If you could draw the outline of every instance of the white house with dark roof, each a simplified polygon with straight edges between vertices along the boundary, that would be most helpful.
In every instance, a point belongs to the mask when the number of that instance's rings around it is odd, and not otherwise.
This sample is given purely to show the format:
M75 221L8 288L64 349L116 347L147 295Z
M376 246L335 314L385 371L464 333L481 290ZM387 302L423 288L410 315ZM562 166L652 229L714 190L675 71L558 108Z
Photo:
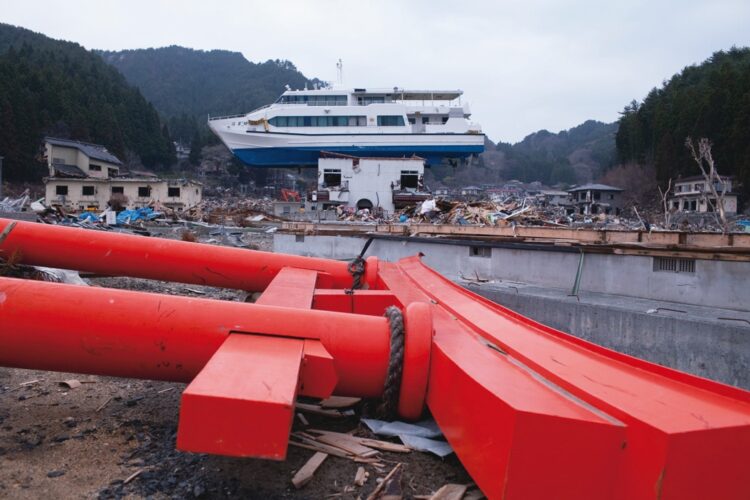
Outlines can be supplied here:
M178 210L189 208L200 202L202 198L202 185L198 182L182 179L161 179L152 173L131 171L129 176L121 175L122 162L103 146L90 143L47 137L44 145L45 155L49 170L49 177L45 178L45 198L48 205L61 207L67 210L104 210L115 197L119 203L130 208L146 206L157 203Z
M76 177L109 178L118 176L123 163L103 146L84 142L45 137L45 155L50 171L50 176L54 177L58 175Z

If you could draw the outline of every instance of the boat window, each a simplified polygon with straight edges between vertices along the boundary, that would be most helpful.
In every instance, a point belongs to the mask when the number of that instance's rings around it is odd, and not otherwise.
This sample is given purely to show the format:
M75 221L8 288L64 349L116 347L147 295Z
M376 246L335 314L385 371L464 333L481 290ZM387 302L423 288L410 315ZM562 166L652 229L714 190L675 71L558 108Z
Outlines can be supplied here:
M366 126L368 119L364 116L330 116L277 116L268 120L269 124L278 127L325 127Z
M399 115L382 115L377 117L377 122L378 126L404 126L404 120L403 116Z
M367 105L372 104L383 103L385 102L385 98L381 96L382 97L370 96L366 96L359 98L360 105Z
M430 120L429 117L422 117L422 123L424 124L428 124Z
M324 169L323 180L324 186L326 187L341 186L341 170L337 169Z
M348 95L284 95L276 102L292 104L307 104L313 106L344 106L348 104Z

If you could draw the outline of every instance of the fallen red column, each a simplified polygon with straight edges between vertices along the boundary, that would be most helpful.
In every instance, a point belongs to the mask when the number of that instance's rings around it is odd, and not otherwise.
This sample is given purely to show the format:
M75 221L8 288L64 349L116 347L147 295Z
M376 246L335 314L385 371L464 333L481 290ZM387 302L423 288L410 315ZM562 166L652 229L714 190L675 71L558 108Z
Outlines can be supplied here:
M399 414L416 419L426 403L454 450L481 489L489 498L618 498L749 498L745 469L750 460L750 393L616 353L539 324L473 294L441 277L414 258L366 266L368 290L350 292L351 277L341 262L241 251L222 256L226 276L213 282L244 289L265 289L256 305L6 279L0 279L0 365L191 382L183 395L177 445L183 449L239 456L284 457L296 394L324 397L331 393L379 397L394 359L403 360L398 398ZM156 240L42 226L13 228L0 221L7 237L0 244L0 257L21 251L21 262L51 265L147 277L167 276L182 281L189 280L191 267L211 261L214 247L185 243L164 247ZM392 304L402 309L405 332L402 358L393 325L381 315ZM51 249L59 237L67 255L56 260L38 248L39 242ZM83 235L85 255L103 261L92 264L75 254L74 235ZM170 250L177 254L174 270L164 271ZM145 253L124 248L147 241ZM122 253L100 256L109 247L121 249ZM261 277L244 275L254 269Z
M85 271L94 273L126 276L262 292L283 266L318 271L320 288L349 288L352 284L352 276L348 271L346 262L324 259L277 254L250 250L115 233L0 219L0 233L7 232L0 244L0 257L24 264ZM369 258L363 283L374 283L377 272L377 258Z

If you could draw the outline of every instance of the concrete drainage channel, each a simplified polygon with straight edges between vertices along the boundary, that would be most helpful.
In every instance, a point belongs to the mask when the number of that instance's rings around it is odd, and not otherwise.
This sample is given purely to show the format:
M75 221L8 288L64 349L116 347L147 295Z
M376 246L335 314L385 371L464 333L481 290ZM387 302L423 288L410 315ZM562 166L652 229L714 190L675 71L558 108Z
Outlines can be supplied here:
M750 313L747 309L746 283L750 280L750 262L685 258L674 252L672 256L624 255L592 253L582 259L580 250L570 246L554 246L529 243L492 243L485 241L437 241L433 238L376 237L366 253L391 262L421 252L425 263L440 273L478 294L542 323L623 353L738 387L750 390ZM340 236L275 233L273 247L275 252L348 260L360 252L368 236Z

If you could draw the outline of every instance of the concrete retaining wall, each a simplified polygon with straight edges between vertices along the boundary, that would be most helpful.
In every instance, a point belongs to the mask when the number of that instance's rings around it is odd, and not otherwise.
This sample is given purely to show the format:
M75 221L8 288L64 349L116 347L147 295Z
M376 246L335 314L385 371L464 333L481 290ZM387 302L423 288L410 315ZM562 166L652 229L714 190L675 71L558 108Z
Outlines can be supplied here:
M579 291L603 293L744 311L750 307L750 262L695 260L695 273L654 271L654 257L596 254L585 254ZM579 264L580 254L564 247L557 251L527 250L519 247L513 248L493 247L489 256L472 256L472 244L452 245L419 241L404 241L375 239L368 251L368 255L375 255L384 260L392 261L421 252L425 254L423 262L454 281L467 276L506 281L514 281L539 286L572 290ZM345 236L300 236L292 234L275 234L273 251L278 252L338 259L349 259L358 254L366 238Z
M735 323L650 314L643 310L636 310L619 307L579 302L573 297L546 297L484 287L471 287L472 291L537 321L562 331L569 332L584 339L611 349L669 367L750 390L750 326L741 322Z

